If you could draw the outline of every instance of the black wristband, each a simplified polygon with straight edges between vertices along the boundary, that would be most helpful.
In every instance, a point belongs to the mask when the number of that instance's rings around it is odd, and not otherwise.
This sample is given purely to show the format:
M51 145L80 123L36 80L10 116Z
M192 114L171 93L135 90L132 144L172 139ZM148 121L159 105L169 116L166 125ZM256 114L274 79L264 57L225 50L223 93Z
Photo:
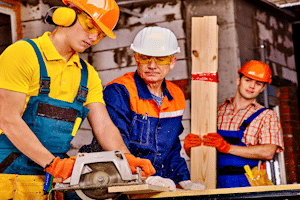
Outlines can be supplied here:
M44 172L46 169L47 168L53 163L53 162L55 158L51 161L51 162L44 167Z

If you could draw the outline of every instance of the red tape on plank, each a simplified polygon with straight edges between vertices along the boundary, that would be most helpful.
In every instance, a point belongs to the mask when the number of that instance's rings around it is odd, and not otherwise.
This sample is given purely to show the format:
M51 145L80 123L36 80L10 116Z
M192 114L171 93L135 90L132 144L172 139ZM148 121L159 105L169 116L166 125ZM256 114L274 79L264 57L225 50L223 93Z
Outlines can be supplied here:
M218 82L218 73L216 72L212 72L214 73L201 73L191 74L191 80L194 81L194 80L199 81L215 82L219 83Z

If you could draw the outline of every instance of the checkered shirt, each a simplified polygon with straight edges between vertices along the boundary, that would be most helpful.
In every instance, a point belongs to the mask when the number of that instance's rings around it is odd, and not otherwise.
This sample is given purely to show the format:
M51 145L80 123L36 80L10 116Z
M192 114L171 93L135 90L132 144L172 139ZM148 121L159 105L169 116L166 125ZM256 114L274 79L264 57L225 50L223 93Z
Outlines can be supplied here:
M254 119L248 126L244 132L244 136L241 141L247 145L268 144L274 144L278 146L276 152L282 152L284 149L282 128L278 117L276 113L271 109L267 109ZM237 131L241 125L244 120L247 119L254 113L264 107L255 101L246 108L235 111L232 103L234 98L228 98L218 109L218 129L223 130Z

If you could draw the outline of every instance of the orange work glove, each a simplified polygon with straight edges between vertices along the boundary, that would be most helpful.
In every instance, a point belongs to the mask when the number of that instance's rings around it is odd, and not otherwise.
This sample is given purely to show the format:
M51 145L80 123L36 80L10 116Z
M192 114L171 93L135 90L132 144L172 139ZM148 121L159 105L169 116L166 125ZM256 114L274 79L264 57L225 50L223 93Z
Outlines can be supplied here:
M46 171L50 173L50 174L56 178L62 178L64 182L64 180L71 176L73 168L76 158L76 156L73 157L61 159L58 157L55 158L48 167L45 168Z
M156 173L156 171L150 161L151 160L146 159L142 159L131 154L127 153L124 154L127 160L131 170L133 174L137 173L137 169L135 168L140 167L142 169L141 174L142 176L147 177L148 177Z
M191 133L187 135L184 140L184 145L183 147L187 154L188 155L190 155L191 146L192 147L200 146L202 141L201 142L201 138L197 135Z
M208 146L216 147L219 152L225 153L229 153L230 148L230 144L225 141L222 136L221 136L217 133L208 133L207 135L203 135L203 140L202 138L203 145Z

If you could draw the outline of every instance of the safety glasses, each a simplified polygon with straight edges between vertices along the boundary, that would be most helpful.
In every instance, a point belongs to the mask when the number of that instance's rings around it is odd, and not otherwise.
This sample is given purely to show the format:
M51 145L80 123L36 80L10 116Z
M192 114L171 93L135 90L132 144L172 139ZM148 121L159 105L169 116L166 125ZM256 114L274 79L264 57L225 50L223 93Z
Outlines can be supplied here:
M160 57L148 56L142 54L136 53L135 52L135 57L137 61L141 64L147 64L151 63L152 59L154 59L155 63L158 65L167 65L171 64L173 59L173 55L164 56Z
M98 33L98 42L101 38L102 39L107 36L100 28L98 28L94 21L89 15L84 12L82 12L77 15L80 23L83 27L86 32L91 33Z

